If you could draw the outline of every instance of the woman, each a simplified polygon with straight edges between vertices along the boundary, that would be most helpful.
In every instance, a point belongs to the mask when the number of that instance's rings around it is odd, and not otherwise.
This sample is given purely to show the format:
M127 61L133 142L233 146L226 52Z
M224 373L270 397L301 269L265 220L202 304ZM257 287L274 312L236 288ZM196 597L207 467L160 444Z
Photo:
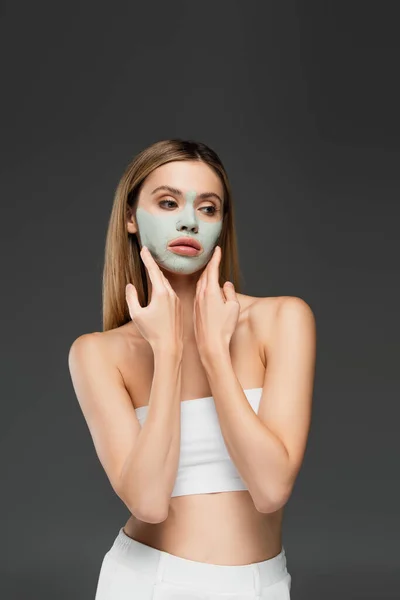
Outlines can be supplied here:
M308 304L298 297L255 297L239 293L239 276L231 190L224 167L215 152L203 144L175 139L159 142L142 151L127 168L117 188L107 235L103 284L103 331L85 334L75 340L69 352L69 365L74 388L102 465L114 490L132 513L103 559L95 600L252 599L290 599L291 578L281 537L283 509L290 495L304 455L310 423L314 374L316 337L314 316ZM260 277L266 276L260 260Z

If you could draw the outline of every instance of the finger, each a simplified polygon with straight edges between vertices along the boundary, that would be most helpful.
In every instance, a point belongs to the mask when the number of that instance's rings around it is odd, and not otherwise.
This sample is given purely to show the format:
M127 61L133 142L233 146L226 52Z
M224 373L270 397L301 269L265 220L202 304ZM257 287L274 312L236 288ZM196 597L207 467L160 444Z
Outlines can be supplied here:
M211 258L207 264L201 276L202 281L201 281L200 285L200 289L202 290L206 289L206 288L208 284L208 278L210 266L210 262L211 264L214 257L215 249L214 247L214 249Z
M201 281L200 282L198 293L199 296L203 294L206 288L206 277L202 277Z
M168 279L164 274L157 263L154 259L151 253L147 247L143 245L143 248L145 248L144 252L148 251L147 252L147 256L149 257L149 262L150 266L152 264L156 272L160 275L161 281L168 290L174 294L176 294L175 293Z
M128 283L125 290L126 294L126 298L130 311L131 317L138 313L142 307L141 306L138 300L137 290L133 284Z
M227 301L231 301L232 300L237 301L236 291L235 290L234 285L232 282L228 281L226 282L225 282L223 286L223 290L225 297Z
M205 267L197 283L196 290L196 294L198 295L203 294L205 289L206 289L207 275L207 267Z
M175 292L170 283L167 277L161 271L163 282L166 288L167 288L170 293L175 294Z
M149 250L146 246L143 246L140 252L141 257L144 263L149 275L152 285L153 291L162 291L165 286L162 279L162 273L157 264L153 258Z
M202 285L202 283L204 280L204 274L206 269L204 269L199 278L196 284L196 292L197 294L200 290Z
M220 290L219 283L219 268L221 257L221 248L217 245L214 250L213 256L207 266L208 267L207 282L207 286L212 290L216 291L216 289Z

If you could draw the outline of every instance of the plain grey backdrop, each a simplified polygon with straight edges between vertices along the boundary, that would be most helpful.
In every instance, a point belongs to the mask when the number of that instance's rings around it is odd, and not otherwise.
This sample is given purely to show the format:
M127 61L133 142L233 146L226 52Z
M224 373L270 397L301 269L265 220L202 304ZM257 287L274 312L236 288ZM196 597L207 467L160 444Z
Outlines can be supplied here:
M93 599L101 561L129 513L113 491L99 462L70 381L67 360L70 344L82 333L101 330L101 280L106 229L116 186L127 163L136 153L157 140L175 137L204 141L220 154L233 186L244 293L259 296L295 295L310 303L317 321L317 361L312 424L304 464L286 508L283 533L294 600L400 598L399 505L399 242L400 143L399 38L395 2L225 1L216 2L100 3L3 2L0 9L1 93L2 360L0 597L7 599Z

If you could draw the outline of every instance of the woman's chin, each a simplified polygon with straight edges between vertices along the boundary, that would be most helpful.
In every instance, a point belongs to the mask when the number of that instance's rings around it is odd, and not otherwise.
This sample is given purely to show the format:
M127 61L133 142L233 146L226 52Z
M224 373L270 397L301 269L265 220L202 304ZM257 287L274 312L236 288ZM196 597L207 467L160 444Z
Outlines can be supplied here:
M174 275L189 276L194 274L200 271L204 268L204 265L199 266L199 265L195 266L185 265L176 265L174 266L170 265L157 263L162 271L163 271L165 275L169 274Z

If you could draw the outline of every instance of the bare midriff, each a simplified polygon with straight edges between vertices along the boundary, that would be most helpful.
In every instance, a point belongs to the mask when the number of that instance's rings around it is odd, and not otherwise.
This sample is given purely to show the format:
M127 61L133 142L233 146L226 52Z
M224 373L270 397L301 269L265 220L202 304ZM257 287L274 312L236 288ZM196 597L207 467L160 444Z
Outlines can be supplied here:
M122 528L127 536L139 542L174 555L191 560L222 565L241 565L264 561L279 554L282 548L282 529L283 507L274 513L259 513L248 490L175 496L170 498L168 517L160 523L148 523L131 516ZM262 387L266 371L266 356L262 349L275 309L275 298L271 298L270 306L264 307L260 317L251 307L256 304L257 298L237 294L241 307L239 321L230 345L231 358L235 373L244 390ZM130 322L115 330L105 332L115 353L115 359L135 408L147 405L153 374L153 357L151 349L137 331L134 324ZM181 400L201 398L212 395L205 372L202 367L194 337L189 334L185 340L182 370Z
M283 509L272 513L262 513L258 512L248 491L233 491L218 493L181 496L171 498L168 518L161 523L151 524L143 522L131 515L124 527L124 532L133 539L150 546L180 557L201 562L224 565L240 565L263 561L278 555L282 548L281 529Z

